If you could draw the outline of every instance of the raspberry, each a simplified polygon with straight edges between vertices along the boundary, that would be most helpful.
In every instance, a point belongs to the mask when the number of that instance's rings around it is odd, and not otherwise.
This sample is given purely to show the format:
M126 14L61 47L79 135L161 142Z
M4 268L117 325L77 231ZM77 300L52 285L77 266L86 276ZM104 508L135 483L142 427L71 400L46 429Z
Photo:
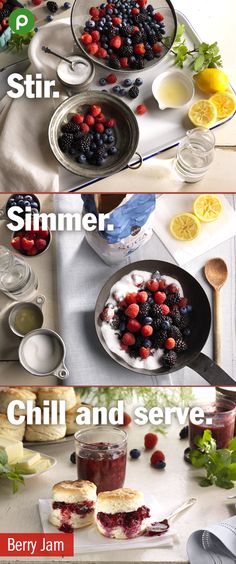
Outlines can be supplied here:
M149 357L150 355L150 348L146 347L141 347L139 350L139 354L142 359L145 359Z
M137 299L137 293L133 292L134 293L130 293L126 295L125 300L127 304L128 305L136 303Z
M101 114L101 107L96 105L92 105L89 109L90 114L94 117L96 117Z
M159 290L167 289L166 288L167 286L166 281L165 279L161 279L159 282Z
M164 20L164 16L159 12L158 12L154 14L154 19L159 22L162 22Z
M156 445L158 441L158 438L156 434L149 432L151 433L147 433L144 438L144 444L146 449L153 449Z
M137 55L144 55L146 51L145 48L144 44L142 43L138 44L137 43L134 47L134 53Z
M132 34L138 33L139 31L139 27L138 26L134 26L132 29Z
M88 33L84 33L81 37L81 41L86 45L88 45L92 43L92 36Z
M89 14L94 18L98 18L99 16L99 9L95 7L91 7L89 11Z
M174 284L169 284L167 288L169 293L173 294L174 293L178 293L179 291L178 287Z
M111 48L118 49L121 47L122 41L120 36L116 36L112 37L109 43Z
M146 283L146 287L152 292L156 292L159 288L159 282L156 280L150 280Z
M139 105L138 105L136 109L136 113L139 115L142 115L146 113L147 111L147 107L143 104Z
M148 337L152 335L153 333L153 329L151 325L144 325L141 330L141 334L146 337Z
M46 240L41 238L37 239L36 238L35 245L38 251L42 251L46 248L47 244Z
M49 231L47 230L39 229L38 234L41 237L39 238L46 239L47 239L49 235ZM36 232L33 232L34 237L36 234Z
M34 246L33 245L32 249L30 249L27 253L28 256L34 256L38 254L38 251L36 247Z
M87 46L87 52L91 55L96 55L99 49L99 47L97 43L92 43Z
M132 304L128 306L128 307L125 311L125 313L129 318L134 319L136 318L139 312L139 306L136 304Z
M11 240L11 244L16 250L20 250L21 248L21 239L18 235L17 237L15 237Z
M117 76L114 74L113 73L109 74L106 78L107 85L108 84L115 84L117 81Z
M100 318L104 321L108 323L114 318L115 312L114 314L114 309L108 306L105 306L103 310L100 315Z
M107 126L105 127L111 128L115 126L116 124L116 120L112 118L108 120L107 120L105 124Z
M131 423L132 419L130 415L126 412L124 412L123 422L123 426L125 427L129 425Z
M32 4L35 6L39 6L42 2L42 0L32 0Z
M162 47L157 43L155 43L152 47L152 51L155 53L161 53L162 49Z
M34 245L34 240L32 239L28 239L27 237L23 237L21 241L21 246L23 250L27 252L28 251L32 249ZM46 247L46 242L47 241L43 240L45 244Z
M147 292L143 291L142 291L138 293L136 299L138 303L144 303L148 300L148 296Z
M101 47L99 47L97 52L97 56L100 58L106 58L108 54L106 50L107 49L105 49Z
M136 340L135 339L134 335L132 333L126 332L123 336L121 340L124 345L127 346L132 346L134 345Z
M122 68L128 68L129 64L129 61L127 57L123 57L119 59L120 63Z
M173 350L171 349L175 348L176 343L174 339L172 338L168 338L167 340L166 338L165 344L165 348L168 350Z
M132 333L140 332L138 331L141 329L141 325L137 320L133 319L129 319L127 326L127 329Z
M147 0L138 0L137 2L140 7L145 7L147 3Z
M95 131L98 133L103 133L105 128L104 129L104 125L101 123L96 123L95 126Z
M72 121L75 122L75 123L80 125L81 124L84 122L84 116L80 114L76 114L72 117Z
M188 299L184 297L182 298L181 298L178 304L179 307L186 307L188 303Z
M95 122L98 123L100 123L105 124L106 122L106 116L105 118L104 114L101 113L100 115L95 118Z
M138 15L140 12L139 8L134 7L131 11L132 15Z
M85 123L89 126L90 126L94 125L95 121L94 117L90 115L87 115L84 120Z
M100 38L100 34L99 31L95 30L91 32L91 35L94 42L98 42Z
M159 450L156 450L152 455L150 459L150 463L153 467L159 461L163 461L165 460L165 456L163 452Z
M82 123L80 126L80 132L86 134L88 133L90 129L88 125L86 123Z
M170 308L165 304L161 304L160 307L163 314L164 315L168 315L170 312Z
M155 293L154 297L155 303L159 305L164 303L166 299L166 294L163 292L158 291L158 292Z
M115 26L119 26L122 22L121 18L117 17L113 17L112 20L113 25Z

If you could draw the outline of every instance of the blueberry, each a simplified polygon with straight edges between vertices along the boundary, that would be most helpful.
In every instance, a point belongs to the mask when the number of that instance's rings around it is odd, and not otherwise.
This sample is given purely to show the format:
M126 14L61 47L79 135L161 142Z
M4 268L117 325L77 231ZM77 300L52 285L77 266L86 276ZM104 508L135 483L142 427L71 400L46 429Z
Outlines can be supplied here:
M37 27L35 27L34 30L35 33L37 33L39 28Z
M160 460L158 461L154 464L154 467L157 469L164 469L166 466L166 462L162 460Z
M63 6L65 10L69 9L71 6L70 2L65 2Z
M92 143L91 148L92 151L95 151L97 147L95 143Z
M80 164L84 164L87 160L85 155L84 154L80 154L77 159L77 160Z
M112 136L108 136L107 144L108 143L109 144L113 144L115 142L115 138Z
M184 336L188 336L186 337L190 336L191 332L189 328L188 327L184 329L183 328L183 332L182 330Z
M133 459L138 459L140 457L141 453L138 449L132 449L129 454L131 455L129 456Z
M126 91L125 89L121 89L119 93L119 95L123 97L124 95L125 97Z
M28 195L24 196L24 201L33 202L33 197L31 195Z
M104 158L101 158L97 159L96 163L98 166L102 166L105 162L105 159Z
M102 134L102 138L104 142L107 142L108 138L109 137L105 134Z
M188 311L187 307L181 307L180 309L180 313L183 315L187 314L188 312Z
M106 84L106 79L104 78L100 78L99 83L100 86L105 86Z
M18 202L18 206L23 207L24 207L24 200L22 199L21 198Z
M143 343L143 346L147 348L151 348L152 347L152 343L151 340L147 339L145 339Z
M110 128L106 128L105 133L107 134L105 135L111 136L109 135L113 135L113 130Z
M75 156L77 154L77 150L73 147L70 147L68 151L68 152L71 156Z
M154 320L150 317L145 317L143 321L144 324L147 325L151 325L153 321Z
M125 79L122 84L125 88L127 88L131 86L132 85L132 81L129 79Z
M135 85L137 86L141 86L143 83L143 79L139 78L138 77L135 81Z
M15 200L13 197L8 200L8 205L13 204L15 205Z
M38 210L38 203L37 202L33 202L31 205L31 208Z
M86 155L88 159L92 159L94 155L94 152L92 151L88 151Z
M161 324L161 329L164 330L168 330L170 327L170 323L167 321L163 321Z
M87 26L90 30L91 29L95 27L95 21L91 20L86 22L86 28Z
M115 155L117 152L118 151L116 147L114 146L109 149L109 154L111 155Z
M119 330L122 332L125 331L126 327L126 323L125 322L121 322L119 326Z
M113 92L117 94L119 94L121 89L122 88L118 85L115 85L112 89Z
M73 452L72 453L70 456L70 461L74 464L76 464L76 454L77 453Z
M128 46L132 45L132 40L130 38L126 38L124 42L124 44Z
M153 305L154 304L154 300L150 295L148 299L149 300L147 300L150 305Z
M54 20L52 19L54 19L52 15L48 15L46 18L47 21L50 22Z
M188 305L187 307L187 311L190 312L192 312L192 305Z
M99 133L95 133L94 139L95 138L97 140L99 140L101 138L101 134Z
M187 426L183 427L179 433L179 436L181 440L186 439L188 438L189 432L189 428L190 427Z
M102 139L98 139L96 142L96 146L98 147L102 147L104 144L103 140Z

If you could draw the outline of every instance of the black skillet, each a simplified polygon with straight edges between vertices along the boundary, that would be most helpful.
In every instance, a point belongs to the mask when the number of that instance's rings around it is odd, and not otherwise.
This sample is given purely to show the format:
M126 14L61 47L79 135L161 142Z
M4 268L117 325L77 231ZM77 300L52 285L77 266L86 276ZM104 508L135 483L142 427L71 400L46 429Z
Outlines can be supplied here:
M192 275L178 266L167 262L155 260L145 260L129 264L115 273L106 283L103 287L98 297L95 309L95 326L98 337L103 347L109 355L115 361L124 367L134 372L148 375L169 374L184 368L187 366L199 374L211 385L230 386L235 385L235 381L222 369L212 360L201 351L205 344L209 335L211 324L211 311L208 299L202 287ZM193 308L191 316L191 334L188 340L188 350L182 353L173 367L167 370L161 366L155 370L139 369L132 367L110 350L103 338L101 331L101 322L99 316L109 296L112 286L124 276L134 270L139 270L153 272L158 270L162 276L169 276L178 280L183 289L184 296L186 296Z

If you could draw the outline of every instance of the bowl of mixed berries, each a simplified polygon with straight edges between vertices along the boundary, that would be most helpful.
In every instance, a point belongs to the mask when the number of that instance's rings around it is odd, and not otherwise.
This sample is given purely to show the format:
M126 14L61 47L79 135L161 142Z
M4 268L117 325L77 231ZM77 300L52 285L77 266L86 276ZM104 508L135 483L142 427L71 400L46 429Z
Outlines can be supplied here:
M72 31L76 42L79 46L93 62L108 68L118 71L130 72L141 71L156 65L167 55L175 39L177 28L177 20L174 8L169 0L154 0L150 3L146 0L108 0L100 4L90 0L76 0L73 7L71 19Z
M0 5L0 51L2 51L6 49L11 38L12 33L10 28L9 25L9 17L13 10L17 8L17 7L21 7L22 9L22 4L16 0L1 0Z
M30 257L41 255L48 249L51 243L52 237L51 231L48 229L44 229L40 222L38 229L34 228L33 223L30 231L25 229L24 226L20 231L14 232L11 242L11 246L18 252L23 255Z

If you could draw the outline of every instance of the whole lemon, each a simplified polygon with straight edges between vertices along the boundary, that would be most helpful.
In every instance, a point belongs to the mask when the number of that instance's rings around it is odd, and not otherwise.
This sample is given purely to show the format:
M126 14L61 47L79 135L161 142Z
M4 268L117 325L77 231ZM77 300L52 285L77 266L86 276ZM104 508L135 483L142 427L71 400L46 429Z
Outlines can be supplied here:
M226 90L229 86L229 78L223 70L216 68L207 68L194 76L195 81L199 89L204 92L209 94L218 92L222 92Z

